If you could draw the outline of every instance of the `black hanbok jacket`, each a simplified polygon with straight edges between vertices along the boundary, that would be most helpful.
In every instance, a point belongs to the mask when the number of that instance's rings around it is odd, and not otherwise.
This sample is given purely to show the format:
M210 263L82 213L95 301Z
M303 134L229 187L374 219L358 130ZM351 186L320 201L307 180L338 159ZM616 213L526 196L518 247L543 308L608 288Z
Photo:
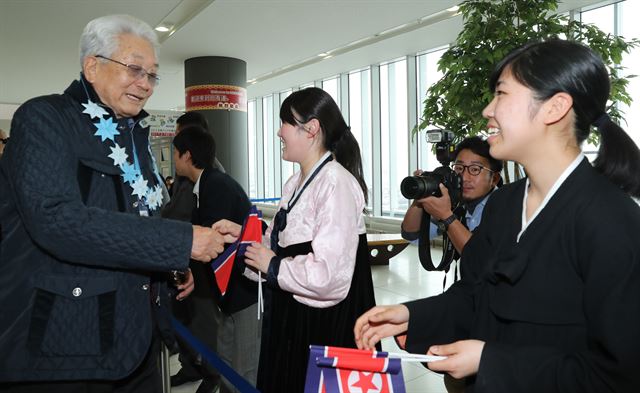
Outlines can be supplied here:
M463 279L441 295L408 303L410 314L407 348L410 352L425 353L430 345L450 343L462 339L478 339L486 342L476 377L470 379L468 391L479 393L525 392L566 393L640 392L640 209L634 201L602 176L585 159L565 181L516 243L516 236L520 233L525 180L501 188L489 200L480 225L466 246L462 258Z

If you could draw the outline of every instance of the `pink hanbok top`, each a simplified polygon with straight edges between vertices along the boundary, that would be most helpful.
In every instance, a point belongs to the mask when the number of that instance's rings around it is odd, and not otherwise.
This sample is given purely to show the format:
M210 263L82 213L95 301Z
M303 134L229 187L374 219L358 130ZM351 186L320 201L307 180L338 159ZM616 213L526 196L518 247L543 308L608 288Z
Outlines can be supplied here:
M363 192L354 176L333 159L324 166L304 191L292 210L287 214L287 226L279 235L279 246L285 248L292 245L311 241L313 252L283 259L279 267L278 282L281 289L292 293L294 298L299 302L312 307L323 308L330 307L345 299L349 290L354 270L359 235L366 232L363 211L365 207ZM298 172L291 176L284 186L279 208L286 207L296 191L302 188L303 184L298 184L302 173ZM273 225L272 221L263 239L263 243L269 248L270 235ZM316 165L320 164L329 154L328 152Z

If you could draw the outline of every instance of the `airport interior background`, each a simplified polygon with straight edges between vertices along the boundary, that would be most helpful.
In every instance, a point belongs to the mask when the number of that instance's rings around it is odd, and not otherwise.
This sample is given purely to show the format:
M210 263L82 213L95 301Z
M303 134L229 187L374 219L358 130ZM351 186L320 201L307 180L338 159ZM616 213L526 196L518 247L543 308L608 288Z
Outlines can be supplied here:
M105 14L126 13L144 20L157 30L161 44L159 56L161 82L145 109L158 119L152 131L152 149L163 176L174 175L171 141L176 118L185 111L185 60L202 56L222 56L246 61L246 112L246 143L241 183L251 198L259 202L267 217L272 213L283 184L298 168L280 158L281 142L277 136L280 104L293 91L312 86L326 90L339 105L361 148L365 178L369 188L367 227L369 233L399 233L401 220L410 202L400 194L400 182L417 168L432 170L439 165L423 134L412 135L411 130L419 122L428 88L442 76L436 64L461 30L462 20L457 10L458 0L52 0L0 0L0 128L10 135L11 117L19 105L32 97L62 91L80 72L77 43L83 27L89 20ZM443 272L427 272L419 265L416 246L410 245L384 265L373 267L376 301L382 304L396 303L439 293L443 290ZM596 25L605 32L631 39L640 39L640 0L611 1L568 0L559 2L558 13ZM414 363L404 369L407 392L446 393L441 376ZM636 143L640 145L640 78L631 78L627 90L636 102L619 108L625 113L624 128ZM623 57L623 75L640 74L640 47ZM174 392L193 392L198 387L196 383L174 388ZM583 146L588 157L593 158L598 146ZM384 349L396 350L394 340L385 340ZM447 286L454 280L450 271ZM178 362L172 358L173 373Z

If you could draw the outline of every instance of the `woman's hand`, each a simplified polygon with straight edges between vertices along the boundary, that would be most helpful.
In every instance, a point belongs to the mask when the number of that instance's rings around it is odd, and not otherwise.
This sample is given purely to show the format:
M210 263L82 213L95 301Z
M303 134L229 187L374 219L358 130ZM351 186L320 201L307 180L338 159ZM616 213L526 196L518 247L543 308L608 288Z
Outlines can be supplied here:
M358 318L354 327L354 335L356 343L359 349L375 349L375 345L382 339L388 337L397 335L406 332L408 328L409 312L408 308L404 305L381 306L376 306L366 312Z
M211 228L219 233L224 236L225 243L232 243L237 240L238 237L240 237L242 229L242 226L236 223L226 219L222 219L214 223Z
M428 355L447 356L447 359L428 363L429 370L445 372L457 379L477 374L479 367L480 360L485 343L484 341L476 340L462 340L450 344L442 345L436 345L429 348Z
M266 247L260 243L254 242L246 249L245 256L245 262L246 264L255 268L263 273L267 273L268 268L271 260L276 254L270 249Z

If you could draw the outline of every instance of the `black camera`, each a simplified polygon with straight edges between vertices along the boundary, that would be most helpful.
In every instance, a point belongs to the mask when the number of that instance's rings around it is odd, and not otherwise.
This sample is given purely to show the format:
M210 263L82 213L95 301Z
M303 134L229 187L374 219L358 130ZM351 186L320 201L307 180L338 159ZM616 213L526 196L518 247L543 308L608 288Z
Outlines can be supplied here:
M440 197L443 195L438 187L441 182L448 190L451 200L452 206L457 206L461 198L462 184L460 176L451 169L449 165L454 159L453 154L454 148L453 141L454 133L447 130L429 130L427 133L427 141L430 143L435 143L436 158L443 165L430 172L426 171L417 176L409 176L403 179L400 185L402 195L408 199L419 199L430 196Z

